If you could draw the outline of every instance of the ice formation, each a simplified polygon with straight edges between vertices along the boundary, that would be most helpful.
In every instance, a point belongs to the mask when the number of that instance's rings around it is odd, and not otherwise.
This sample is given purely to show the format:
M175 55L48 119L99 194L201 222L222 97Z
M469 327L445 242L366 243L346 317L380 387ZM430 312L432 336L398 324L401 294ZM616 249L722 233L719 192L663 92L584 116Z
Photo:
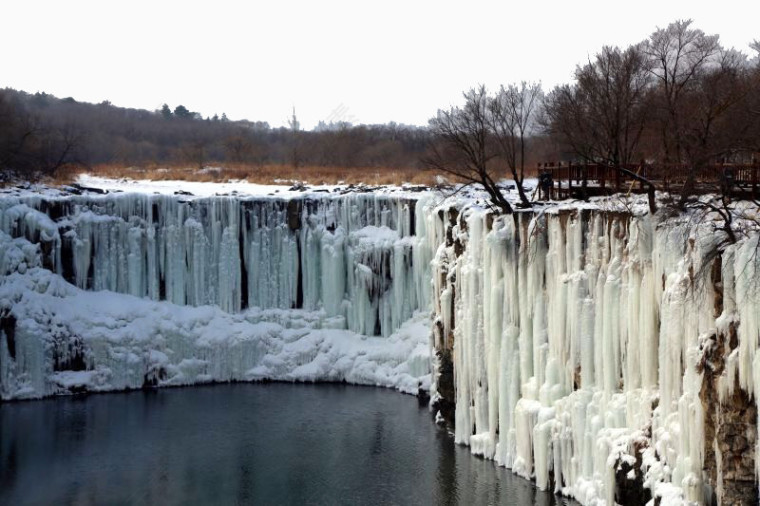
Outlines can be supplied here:
M441 205L427 229L439 235L440 246L434 261L435 346L441 363L453 345L456 441L546 488L574 497L583 504L644 503L645 496L626 497L627 489L645 488L663 504L702 504L713 496L729 505L720 482L710 480L704 447L720 448L712 458L724 462L723 486L730 480L747 480L737 465L725 463L733 449L713 433L708 439L702 398L713 386L702 381L706 350L729 340L729 325L738 325L738 342L716 359L725 362L725 371L719 378L722 399L735 389L760 389L760 359L755 356L759 337L760 302L757 235L720 252L720 234L710 225L605 210L577 208L494 218L490 213L473 207L462 212ZM738 436L756 440L755 420ZM721 418L729 409L710 406ZM750 465L749 488L756 487Z
M415 282L413 256L414 200L367 193L285 199L224 196L201 198L134 193L101 195L5 198L0 209L0 229L13 237L24 237L42 247L43 265L83 290L105 290L185 305L215 305L233 314L249 307L289 309L324 310L329 317L340 317L348 329L367 335L389 335L418 308L427 306L427 285ZM425 275L428 266L422 264L419 275Z
M3 399L32 398L61 393L238 380L344 381L394 387L409 393L429 390L430 364L428 302L431 248L415 236L415 200L404 194L349 193L344 195L304 194L284 197L156 195L147 193L63 194L23 192L0 199L0 392Z
M303 381L342 381L395 388L411 394L429 388L428 314L418 313L388 337L370 337L335 328L341 323L326 316L324 311L250 309L238 314L227 313L214 306L190 307L109 292L84 292L36 265L34 250L22 239L11 240L0 231L0 260L7 278L0 286L0 299L11 306L15 323L11 334L6 334L0 345L0 393L3 399L34 398L61 393L116 390L154 386L184 385L208 382L266 380Z
M756 498L755 462L760 462L754 394L760 387L760 280L757 230L728 247L709 221L694 223L686 216L667 217L593 204L497 217L467 198L451 203L431 194L338 192L256 196L199 196L134 193L59 195L22 192L0 198L0 392L5 400L83 390L104 390L215 381L275 379L345 381L394 387L409 392L430 388L439 422L451 414L457 442L537 483L590 505L623 503L703 504L713 497L723 504L734 503L746 483Z

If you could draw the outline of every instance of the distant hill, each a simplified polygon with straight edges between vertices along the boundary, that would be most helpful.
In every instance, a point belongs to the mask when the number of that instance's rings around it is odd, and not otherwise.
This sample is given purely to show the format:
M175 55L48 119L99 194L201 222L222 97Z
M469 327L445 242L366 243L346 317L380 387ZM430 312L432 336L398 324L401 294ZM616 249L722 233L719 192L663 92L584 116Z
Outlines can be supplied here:
M88 168L102 165L129 167L140 167L161 165L198 167L234 164L252 167L279 165L342 168L416 168L431 136L427 129L394 124L379 125L321 124L313 131L301 131L294 116L293 128L272 128L265 122L228 120L225 115L203 118L183 105L170 108L167 104L155 111L117 107L107 101L99 104L79 102L72 98L60 98L44 93L29 93L8 88L0 90L0 180L17 178L32 179L68 168Z

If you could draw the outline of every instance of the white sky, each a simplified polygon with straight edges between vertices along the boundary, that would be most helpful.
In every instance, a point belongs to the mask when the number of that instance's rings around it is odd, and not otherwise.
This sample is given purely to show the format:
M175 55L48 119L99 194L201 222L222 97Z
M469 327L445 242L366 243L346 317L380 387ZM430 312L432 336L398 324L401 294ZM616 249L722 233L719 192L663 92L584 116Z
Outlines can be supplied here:
M492 90L500 84L525 80L541 80L545 89L571 80L573 68L607 44L624 46L644 39L658 26L663 27L676 19L693 18L695 27L720 35L723 43L749 53L748 43L760 37L760 5L755 0L708 2L697 0L575 1L393 1L369 2L328 0L208 1L133 0L128 2L67 0L63 1L6 0L0 9L3 20L0 38L0 85L32 92L41 91L92 103L108 100L119 106L156 109L163 103L183 105L206 116L224 112L232 119L267 120L273 127L284 126L293 105L304 128L311 128L320 120L346 120L355 123L395 122L422 125L440 108L459 103L462 91L482 82Z

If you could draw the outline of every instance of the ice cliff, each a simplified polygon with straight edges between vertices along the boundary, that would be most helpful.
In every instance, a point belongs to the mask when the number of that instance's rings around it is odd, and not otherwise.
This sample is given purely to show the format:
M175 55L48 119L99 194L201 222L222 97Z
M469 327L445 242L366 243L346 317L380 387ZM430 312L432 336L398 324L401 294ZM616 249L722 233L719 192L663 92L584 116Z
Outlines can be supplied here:
M760 286L757 230L735 245L726 246L711 220L695 223L692 216L662 217L585 205L495 218L491 213L475 208L438 206L425 213L440 246L434 258L434 347L437 357L434 395L440 410L454 414L456 441L536 482L537 486L575 497L583 504L703 504L715 499L722 504L757 504L756 452L757 412L753 391L760 386L760 357L755 357L760 335Z

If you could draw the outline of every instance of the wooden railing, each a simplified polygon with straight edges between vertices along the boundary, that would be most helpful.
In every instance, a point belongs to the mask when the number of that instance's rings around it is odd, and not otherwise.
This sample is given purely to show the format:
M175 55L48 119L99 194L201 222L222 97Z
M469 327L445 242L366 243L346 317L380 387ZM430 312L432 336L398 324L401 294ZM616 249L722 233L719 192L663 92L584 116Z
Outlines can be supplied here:
M550 193L543 198L563 199L568 198L583 198L596 195L646 191L647 185L613 166L602 164L545 163L539 164L538 172L543 183L542 193ZM695 193L719 192L726 187L733 196L757 199L760 195L760 163L756 162L751 164L718 164L694 170ZM679 191L685 184L692 169L685 165L669 165L629 164L620 167L653 183L658 191Z

